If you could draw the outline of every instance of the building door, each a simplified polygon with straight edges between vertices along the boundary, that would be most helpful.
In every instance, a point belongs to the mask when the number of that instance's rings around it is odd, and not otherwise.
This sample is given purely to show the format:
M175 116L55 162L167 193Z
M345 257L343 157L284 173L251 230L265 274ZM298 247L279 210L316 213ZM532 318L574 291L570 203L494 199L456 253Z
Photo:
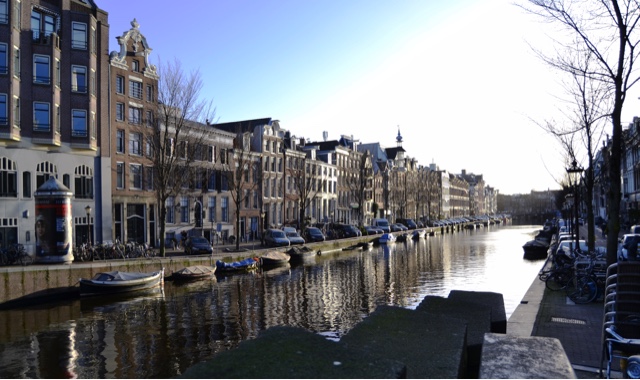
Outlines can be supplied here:
M145 243L145 204L127 204L127 242Z

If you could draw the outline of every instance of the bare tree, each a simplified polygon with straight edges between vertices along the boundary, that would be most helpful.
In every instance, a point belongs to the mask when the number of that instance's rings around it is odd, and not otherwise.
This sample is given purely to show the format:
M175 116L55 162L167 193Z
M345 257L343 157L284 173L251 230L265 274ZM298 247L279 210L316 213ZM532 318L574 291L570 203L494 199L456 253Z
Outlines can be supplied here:
M258 190L259 186L262 181L262 166L260 163L259 153L251 151L251 133L246 132L238 135L234 142L234 147L230 159L229 168L223 172L227 180L231 191L231 195L235 208L235 224L236 238L235 240L236 250L239 250L240 240L241 240L240 229L241 209L247 209L253 193Z
M147 120L147 124L152 127L152 131L147 140L150 147L154 169L153 184L160 213L159 217L160 233L160 253L164 258L165 254L164 240L166 225L167 207L166 203L169 198L178 194L194 182L193 172L202 157L203 152L202 148L210 135L209 128L202 122L213 119L215 115L215 108L211 106L211 102L200 100L200 93L203 84L198 70L186 75L178 61L159 65L160 78L158 84L158 112L154 120Z
M611 148L609 152L609 191L607 195L608 211L607 264L611 264L615 262L621 220L620 216L621 184L620 168L622 152L622 110L629 89L639 80L635 64L639 53L637 49L640 38L637 28L640 20L640 8L636 0L604 0L592 1L570 0L529 0L530 7L528 11L559 26L579 41L577 44L572 38L569 43L555 39L556 55L550 56L541 55L546 62L568 73L581 73L581 68L575 66L573 61L568 57L576 56L566 52L574 51L577 55L587 51L593 54L596 65L584 75L590 80L600 81L607 89L611 98L611 107L608 113L612 123Z
M297 198L299 206L300 229L303 230L307 226L306 215L312 201L318 193L319 188L315 187L315 178L312 174L312 169L308 158L304 158L301 165L291 167L287 169L287 176L293 180L293 192Z

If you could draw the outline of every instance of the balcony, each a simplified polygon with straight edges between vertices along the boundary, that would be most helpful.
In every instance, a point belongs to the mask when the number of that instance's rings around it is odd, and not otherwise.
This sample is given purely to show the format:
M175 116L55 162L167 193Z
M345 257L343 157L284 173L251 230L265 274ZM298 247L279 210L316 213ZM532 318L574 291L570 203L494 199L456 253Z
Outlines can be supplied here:
M60 37L55 33L51 33L47 34L36 30L32 30L32 43L40 45L49 45L54 47L60 50Z

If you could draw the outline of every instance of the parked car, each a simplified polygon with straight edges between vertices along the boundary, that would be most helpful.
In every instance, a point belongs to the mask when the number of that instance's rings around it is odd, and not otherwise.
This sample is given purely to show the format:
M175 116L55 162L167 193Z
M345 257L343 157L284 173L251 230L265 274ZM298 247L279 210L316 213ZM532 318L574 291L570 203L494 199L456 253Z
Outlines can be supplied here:
M409 229L414 229L418 227L416 223L412 220L414 219L406 218L398 218L397 220L396 218L396 223L401 224L408 228Z
M365 226L364 228L368 235L383 234L384 232L383 230L377 227L371 226Z
M289 231L285 233L288 240L289 240L291 245L301 245L305 244L305 239L300 236L296 231Z
M213 251L210 242L206 238L202 237L191 237L186 240L185 245L185 253L190 254L212 254Z
M338 237L339 238L348 238L361 236L361 234L357 228L355 226L347 224L338 224L334 226L337 231Z
M264 245L268 247L274 247L289 246L290 242L283 230L277 229L269 229L265 231L263 238Z
M372 223L373 226L377 227L382 229L384 233L386 233L391 232L389 222L385 219L381 218L379 219L374 219Z
M282 229L285 233L286 234L290 232L294 232L298 233L297 232L296 228L288 226L284 226L283 228L282 226Z
M618 251L617 253L618 261L624 261L629 259L629 254L628 253L631 243L634 242L636 243L636 256L640 249L640 234L633 233L631 234L624 234L618 245Z
M303 238L308 242L318 242L325 241L326 238L320 229L316 227L307 227L304 232L303 234Z

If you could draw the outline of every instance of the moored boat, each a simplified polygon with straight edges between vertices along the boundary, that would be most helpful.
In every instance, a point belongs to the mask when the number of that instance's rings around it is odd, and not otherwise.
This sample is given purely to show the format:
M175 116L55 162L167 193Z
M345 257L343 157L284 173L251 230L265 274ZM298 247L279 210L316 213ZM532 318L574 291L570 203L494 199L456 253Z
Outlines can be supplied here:
M426 231L423 229L417 229L412 232L412 238L415 240L417 240L425 237L426 235Z
M240 272L245 271L252 270L257 268L257 263L256 259L252 258L247 258L242 260L229 263L219 260L216 261L216 272Z
M260 262L262 266L275 266L287 264L290 260L291 256L285 252L277 251L270 251L260 256Z
M391 233L384 233L384 234L380 236L379 240L378 240L380 244L387 244L396 242L396 236Z
M546 242L539 240L535 239L530 241L529 241L523 245L524 253L524 258L528 260L540 260L546 258L548 254L549 244L545 243Z
M175 281L191 281L209 278L212 278L216 271L216 267L211 266L199 265L195 265L186 267L172 273L171 279Z
M316 256L317 252L313 250L306 246L294 246L285 252L290 255L290 260L300 260L300 261Z
M89 279L81 278L79 282L81 296L86 296L106 294L113 294L130 292L148 289L158 286L162 286L164 279L164 268L158 271L147 273L114 271L97 273L93 278Z

